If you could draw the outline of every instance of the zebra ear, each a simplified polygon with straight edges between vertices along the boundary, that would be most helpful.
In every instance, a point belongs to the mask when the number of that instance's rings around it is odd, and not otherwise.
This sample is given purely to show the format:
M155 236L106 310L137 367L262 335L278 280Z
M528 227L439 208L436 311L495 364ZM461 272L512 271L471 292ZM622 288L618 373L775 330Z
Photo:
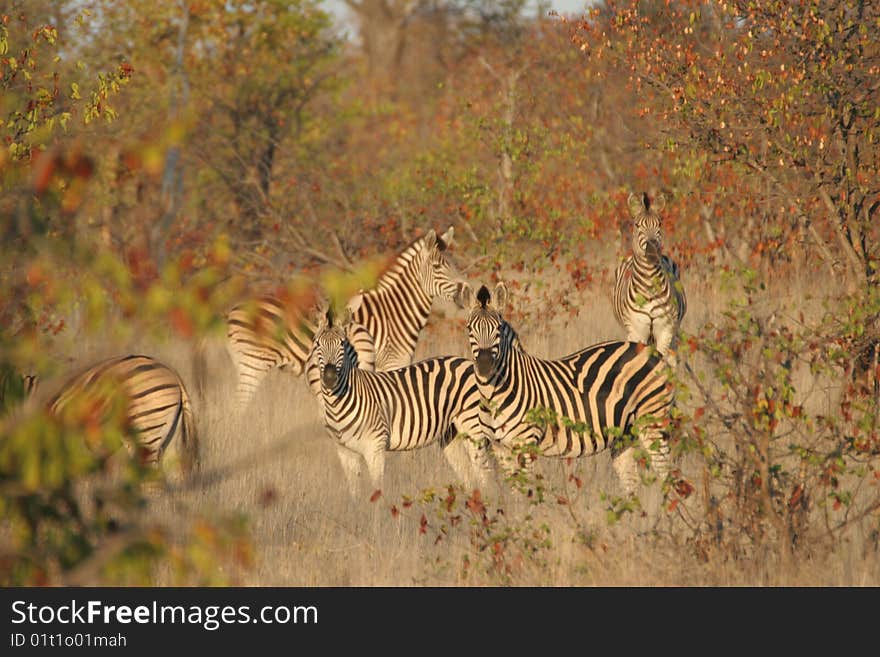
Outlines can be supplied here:
M329 303L324 299L317 304L317 329L320 330L328 326L328 321L333 321L327 319L331 312Z
M433 247L437 243L437 238L436 233L434 229L430 229L423 238L425 246L429 249Z
M454 231L454 227L450 227L449 229L438 238L437 243L438 249L441 251L445 251L452 243Z
M505 306L508 299L508 290L503 282L499 281L496 285L493 295L493 304L500 312Z
M662 192L658 193L651 204L652 210L658 212L662 211L665 206L666 198L665 200L665 196Z
M643 194L630 193L627 203L632 219L635 219L647 209L646 198Z
M335 316L335 322L336 326L345 329L352 323L353 319L353 313L348 304Z
M459 297L462 308L469 308L478 305L473 289L469 283L463 282L460 290Z
M346 309L349 315L353 318L360 308L363 302L363 293L362 291L350 298L346 305Z
M316 333L327 329L332 328L333 320L332 313L329 308L327 309L322 309L319 314L317 319L316 328Z

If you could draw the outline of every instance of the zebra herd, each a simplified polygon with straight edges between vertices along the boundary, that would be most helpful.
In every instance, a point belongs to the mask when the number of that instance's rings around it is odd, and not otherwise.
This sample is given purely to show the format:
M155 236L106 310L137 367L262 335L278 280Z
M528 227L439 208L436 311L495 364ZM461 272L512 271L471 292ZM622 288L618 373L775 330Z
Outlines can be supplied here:
M304 377L319 407L325 430L333 438L351 495L357 497L364 463L372 486L381 489L386 452L409 450L437 443L460 480L484 487L493 475L492 454L509 473L523 464L523 449L547 457L579 457L610 449L616 474L626 492L635 493L639 478L635 449L643 448L656 475L663 479L668 471L669 448L666 433L674 394L670 374L675 365L675 342L687 305L677 266L662 250L661 218L664 197L631 194L627 203L633 220L632 253L616 268L612 310L627 339L598 343L553 361L529 355L503 313L508 296L505 284L475 289L460 276L446 255L454 229L439 236L432 230L402 251L374 288L354 295L340 314L328 308L314 315L289 309L278 297L259 296L235 306L226 316L228 352L236 369L236 411L244 411L268 373L277 367ZM112 372L131 397L129 412L152 461L157 462L176 438L186 466L198 464L198 443L187 392L177 372L146 356L129 356L98 364L70 382L55 399L56 406L88 383ZM468 355L447 355L413 362L419 336L426 325L435 298L448 300L467 312ZM202 353L197 348L194 370L197 390L204 391Z

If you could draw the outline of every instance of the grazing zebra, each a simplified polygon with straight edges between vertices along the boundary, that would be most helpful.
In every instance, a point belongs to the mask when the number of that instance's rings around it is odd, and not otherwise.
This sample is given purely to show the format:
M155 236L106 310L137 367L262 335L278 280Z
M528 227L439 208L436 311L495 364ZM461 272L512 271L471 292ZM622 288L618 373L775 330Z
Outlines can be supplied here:
M313 348L307 363L307 377L310 388L318 400L326 429L337 442L337 451L352 497L357 498L362 463L366 462L368 473L374 487L381 488L384 469L385 452L411 450L438 442L457 476L464 481L484 487L490 482L491 467L480 409L480 395L471 362L465 358L443 357L428 359L392 371L374 372L358 368L358 353L347 338L344 324L337 323L328 312L315 336Z
M633 452L622 439L636 436L642 447L650 450L652 467L661 479L666 476L668 448L664 432L673 398L673 392L661 357L641 343L615 341L597 344L556 360L543 360L527 354L513 328L504 320L500 311L506 300L506 288L500 282L492 295L484 285L475 296L469 286L463 291L463 300L471 307L467 327L477 382L484 401L495 442L512 451L531 445L543 456L578 457L611 448L615 470L627 492L634 493L639 479ZM533 412L545 413L549 422L539 422ZM510 459L504 464L511 470Z
M141 355L127 355L102 361L73 377L48 402L49 411L55 415L62 415L80 400L91 394L96 396L100 403L99 424L108 421L111 410L111 396L120 390L124 394L126 419L137 432L137 445L127 445L130 452L134 452L143 464L158 465L170 447L184 475L190 474L199 467L199 445L189 397L182 381L174 370L153 358Z
M365 326L374 339L375 369L386 370L411 364L417 340L427 322L434 298L438 297L461 304L458 297L462 285L444 253L453 236L452 227L439 238L433 229L412 243L398 255L395 261L373 289L361 292L351 299L348 306L354 313L352 322ZM306 313L288 307L276 297L264 296L238 305L227 316L227 348L236 369L236 403L239 410L244 409L269 371L275 368L289 369L296 377L301 375L313 341L316 326ZM204 354L200 347L196 352L194 370L198 393L204 388ZM366 350L360 357L361 367L365 366Z
M661 193L652 205L647 195L629 194L628 207L634 222L632 241L632 255L626 258L616 269L613 308L616 319L627 331L626 339L633 342L654 343L658 351L665 356L669 356L671 364L675 362L674 354L669 354L676 349L679 328L686 311L686 297L679 278L679 267L668 257L662 253L661 219L658 213L665 206L665 198Z

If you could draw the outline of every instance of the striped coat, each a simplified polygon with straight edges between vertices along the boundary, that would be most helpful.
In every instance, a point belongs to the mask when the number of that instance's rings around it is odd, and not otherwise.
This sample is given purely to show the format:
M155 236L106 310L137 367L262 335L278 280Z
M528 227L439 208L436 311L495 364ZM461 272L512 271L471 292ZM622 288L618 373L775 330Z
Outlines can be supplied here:
M60 416L76 408L78 401L85 399L98 404L99 415L98 421L101 425L109 420L113 399L120 391L124 406L125 419L136 432L137 442L125 446L145 464L157 466L169 451L174 452L176 464L184 474L190 474L198 468L200 459L198 439L189 396L180 377L173 369L153 358L142 355L127 355L100 361L72 378L48 401L50 413Z
M374 372L358 368L358 355L347 338L345 328L334 324L331 316L319 330L307 366L308 384L318 400L326 429L334 439L352 496L357 496L361 466L365 462L373 487L382 486L385 452L418 449L434 443L440 444L447 459L460 479L484 487L489 481L491 472L480 405L480 396L472 364L465 358L447 357L427 359L392 371Z
M616 319L626 331L626 339L630 341L655 344L661 354L668 355L676 349L679 329L687 308L686 296L680 280L678 265L662 252L661 220L658 213L666 204L661 194L652 205L647 196L630 194L628 205L633 220L632 254L619 264L615 272L615 287L613 299L613 310Z
M642 344L630 342L607 342L596 344L564 357L551 360L540 359L527 353L513 328L503 318L499 310L506 298L506 289L500 283L493 296L484 285L475 297L466 291L464 298L472 307L467 325L477 382L487 411L494 441L510 451L532 446L542 456L567 458L594 454L610 448L619 478L628 492L635 492L639 477L628 440L634 438L651 453L652 466L662 478L666 475L668 448L664 431L673 399L673 393L662 359Z
M418 337L426 325L435 297L457 302L461 286L458 275L446 256L446 251L454 233L452 228L439 238L433 230L412 243L398 255L388 270L380 278L375 288L355 295L347 304L353 313L353 322L364 326L373 338L375 348L361 353L362 368L367 359L375 359L375 368L383 371L412 363ZM311 347L316 328L313 314L268 295L246 301L236 306L227 316L227 348L236 370L236 405L240 411L250 402L267 373L276 368L289 370L296 376L301 375ZM198 392L204 388L205 368L204 344L196 348L194 369Z

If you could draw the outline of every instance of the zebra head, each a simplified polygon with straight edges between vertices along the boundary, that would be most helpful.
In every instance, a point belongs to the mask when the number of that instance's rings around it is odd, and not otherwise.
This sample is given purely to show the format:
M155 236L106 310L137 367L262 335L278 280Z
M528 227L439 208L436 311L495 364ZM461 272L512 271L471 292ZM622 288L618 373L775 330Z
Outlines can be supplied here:
M478 378L485 381L492 378L496 373L503 358L502 330L506 324L499 309L503 307L507 298L507 290L503 283L498 282L493 295L484 284L474 296L473 289L465 283L462 294L462 299L471 309L467 324L469 342Z
M646 193L639 194L631 193L628 199L628 207L634 223L634 228L632 240L633 251L635 255L643 257L656 264L659 260L662 249L661 219L659 213L665 205L665 198L663 194L659 194L653 204Z
M312 351L309 357L309 369L314 368L319 378L322 389L327 392L337 392L343 389L347 383L351 370L358 367L357 353L349 341L347 335L346 319L338 320L332 310L328 309L319 324L313 339Z
M465 308L461 296L464 283L456 270L449 261L446 254L447 249L452 240L454 228L450 227L444 234L438 237L432 228L421 241L423 246L420 278L423 290L430 298L439 297L454 303L460 308Z

